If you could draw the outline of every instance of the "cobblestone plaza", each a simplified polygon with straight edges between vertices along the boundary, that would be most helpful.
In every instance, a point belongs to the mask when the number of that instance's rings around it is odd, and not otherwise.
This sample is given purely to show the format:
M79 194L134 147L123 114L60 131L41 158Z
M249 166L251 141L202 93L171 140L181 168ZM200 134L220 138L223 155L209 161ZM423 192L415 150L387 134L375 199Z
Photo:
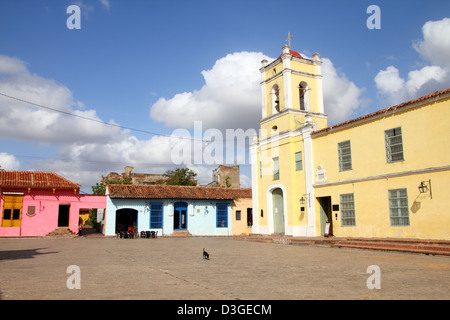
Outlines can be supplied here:
M82 237L69 239L49 238L23 239L0 239L0 298L4 300L52 300L56 299L69 300L79 299L96 300L160 299L165 300L263 300L347 299L355 300L374 299L450 299L450 257L417 254L315 246L306 246L238 241L231 238L196 238L125 239L94 237ZM374 275L369 266L379 266L379 289L370 289L368 284ZM80 289L69 289L72 275L71 266L78 266ZM202 255L203 247L210 253L210 260L203 260Z

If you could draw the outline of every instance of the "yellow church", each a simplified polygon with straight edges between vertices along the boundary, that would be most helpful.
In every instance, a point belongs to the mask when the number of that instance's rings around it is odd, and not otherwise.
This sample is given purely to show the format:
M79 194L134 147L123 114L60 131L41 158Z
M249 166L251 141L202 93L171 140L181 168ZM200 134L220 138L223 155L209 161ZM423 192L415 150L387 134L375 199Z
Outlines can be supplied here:
M286 45L278 58L270 63L266 60L262 60L261 75L262 117L260 121L260 133L251 144L253 220L252 234L280 234L311 237L332 235L338 237L450 239L450 89L435 93L332 126L327 126L327 116L324 110L320 54L315 53L311 60L303 57Z

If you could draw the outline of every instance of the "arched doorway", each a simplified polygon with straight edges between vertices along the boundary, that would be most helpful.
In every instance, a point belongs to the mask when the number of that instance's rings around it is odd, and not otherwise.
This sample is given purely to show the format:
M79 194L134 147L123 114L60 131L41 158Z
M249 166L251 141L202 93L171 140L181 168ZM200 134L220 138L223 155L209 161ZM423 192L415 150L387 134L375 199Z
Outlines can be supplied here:
M174 216L174 222L173 229L176 230L186 230L187 228L187 210L188 206L186 202L176 202L174 205L174 213L173 218Z
M284 235L285 231L284 205L283 192L281 188L277 188L272 191L272 201L273 217L274 233L280 233Z
M137 215L138 211L134 209L126 208L122 209L116 210L116 233L118 233L121 231L127 231L130 226L137 228Z

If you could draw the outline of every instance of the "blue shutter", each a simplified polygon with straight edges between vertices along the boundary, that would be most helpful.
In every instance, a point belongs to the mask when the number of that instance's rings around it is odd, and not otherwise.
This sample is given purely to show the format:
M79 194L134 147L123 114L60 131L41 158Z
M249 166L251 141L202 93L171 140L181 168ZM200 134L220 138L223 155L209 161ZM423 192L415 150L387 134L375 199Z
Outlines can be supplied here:
M150 228L152 228L161 229L163 224L163 203L151 203L150 210Z
M216 208L216 217L217 215L216 222L216 227L219 228L227 228L228 226L228 204L224 203L217 203Z

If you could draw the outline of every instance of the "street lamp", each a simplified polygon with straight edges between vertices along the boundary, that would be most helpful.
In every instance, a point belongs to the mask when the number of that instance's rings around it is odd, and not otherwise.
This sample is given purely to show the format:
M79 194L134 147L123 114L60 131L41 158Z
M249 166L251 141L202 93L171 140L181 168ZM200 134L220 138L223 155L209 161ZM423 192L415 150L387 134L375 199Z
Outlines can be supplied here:
M427 193L429 190L431 199L432 199L431 181L431 179L427 181L422 181L418 188L420 193Z

